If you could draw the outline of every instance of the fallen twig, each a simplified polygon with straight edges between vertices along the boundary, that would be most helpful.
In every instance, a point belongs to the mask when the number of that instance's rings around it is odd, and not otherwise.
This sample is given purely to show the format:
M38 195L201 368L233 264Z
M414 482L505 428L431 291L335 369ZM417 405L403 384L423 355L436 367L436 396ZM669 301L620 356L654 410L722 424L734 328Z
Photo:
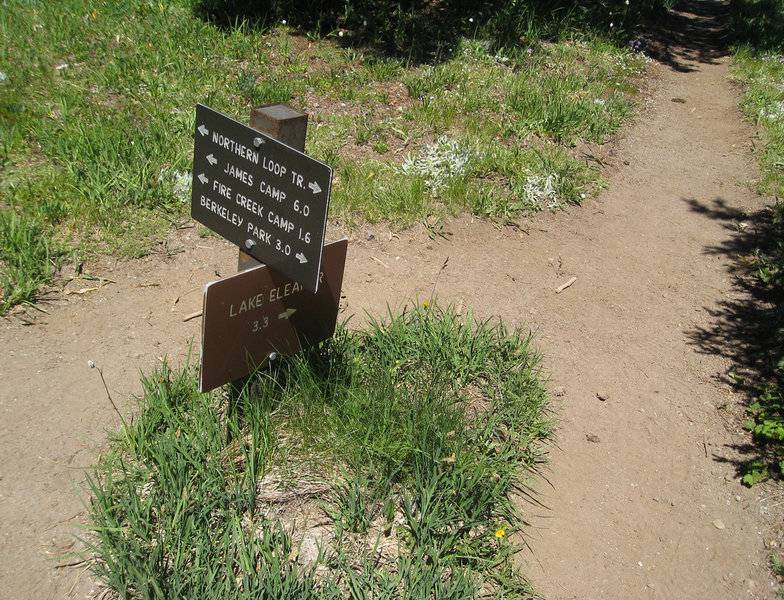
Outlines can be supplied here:
M556 294L560 293L564 290L572 285L577 281L577 277L573 277L570 279L565 283L558 287L555 291Z
M66 290L64 293L65 296L76 294L81 295L89 292L96 291L100 289L106 285L110 283L116 283L112 280L102 278L98 278L87 276L82 276L81 279L97 280L100 281L99 285L97 286L86 288L82 288L78 290ZM71 280L75 280L75 278Z
M78 290L66 290L64 294L66 296L74 294L78 295L82 295L93 291L97 291L101 287L92 287L88 288L82 288Z
M183 318L183 322L187 322L188 321L202 316L203 315L203 311L197 311Z
M373 260L374 260L386 268L389 268L389 266L385 263L379 259L373 256L369 257Z
M175 305L179 302L181 298L190 293L199 289L201 288L193 288L176 297L173 302L173 305Z
M49 314L48 311L40 307L36 304L30 301L26 301L23 303L43 313L48 314Z

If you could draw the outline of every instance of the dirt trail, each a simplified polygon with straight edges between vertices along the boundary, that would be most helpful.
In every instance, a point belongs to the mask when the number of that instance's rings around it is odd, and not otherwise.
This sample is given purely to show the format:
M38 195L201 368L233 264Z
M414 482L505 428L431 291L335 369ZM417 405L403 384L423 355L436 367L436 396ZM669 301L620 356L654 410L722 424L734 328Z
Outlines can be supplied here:
M737 183L754 178L750 130L737 113L738 96L727 80L729 60L718 52L708 18L715 5L703 1L678 14L664 64L654 67L655 80L645 113L608 158L614 165L608 192L565 214L536 216L522 229L501 228L467 218L445 224L447 238L430 239L422 228L394 235L379 226L351 232L343 304L345 314L375 313L435 294L442 300L534 329L560 406L557 446L550 451L551 464L538 488L545 507L524 506L532 524L520 562L544 598L772 598L775 592L766 565L766 544L778 537L770 525L781 520L777 487L743 488L739 483L737 446L745 440L735 417L740 401L724 376L729 363L700 343L700 331L711 331L722 322L722 303L739 296L728 270L735 258L722 251L744 226L744 212L754 212L765 202ZM69 481L83 481L79 468L90 464L108 431L119 426L98 372L102 369L113 398L124 409L127 396L140 391L139 371L149 372L163 355L182 365L193 339L197 355L200 321L183 319L200 308L204 283L236 271L236 249L213 237L202 239L192 229L175 232L161 254L129 264L106 259L87 268L88 273L113 280L99 289L92 280L74 280L44 303L34 325L24 326L17 317L0 322L0 599L88 598L99 589L79 567L58 568L57 558L75 549L72 526L84 513ZM559 294L554 290L574 276L578 280ZM344 234L333 229L330 240Z

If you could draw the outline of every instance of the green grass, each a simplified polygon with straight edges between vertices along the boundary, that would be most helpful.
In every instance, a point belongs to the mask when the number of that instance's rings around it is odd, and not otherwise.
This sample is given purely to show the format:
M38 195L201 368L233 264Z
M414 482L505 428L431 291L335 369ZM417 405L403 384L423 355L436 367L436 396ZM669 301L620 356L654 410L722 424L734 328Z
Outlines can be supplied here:
M784 470L784 358L781 351L781 342L784 336L784 207L777 199L766 220L760 222L750 265L755 295L764 311L769 329L764 335L770 339L763 356L759 358L754 380L745 382L758 396L749 406L749 420L746 425L760 445L762 456L751 459L744 465L744 482L750 486L772 476L779 477ZM757 152L761 175L754 185L758 193L779 198L784 194L784 94L781 87L784 82L784 55L759 50L749 44L736 48L733 75L744 87L741 107L747 117L758 129L760 143Z
M784 195L784 87L784 54L780 53L760 52L748 46L743 46L735 54L735 64L733 72L736 78L744 84L743 98L741 107L748 118L759 128L761 149L757 151L762 174L756 187L761 194L780 196Z
M482 28L469 28L478 38L456 36L439 60L426 64L407 61L404 56L379 54L372 45L361 51L337 36L304 35L288 26L260 30L242 22L224 29L195 18L186 0L93 3L81 0L56 3L9 0L0 6L0 211L15 211L17 220L53 239L56 246L78 254L111 253L135 256L158 251L169 227L188 222L194 105L200 101L247 123L250 105L283 101L311 114L306 152L336 168L330 219L350 223L382 219L400 228L428 216L441 217L468 211L485 217L512 219L539 209L566 206L597 190L602 177L575 148L583 143L603 143L630 115L645 66L644 57L575 31L566 43L551 43L528 37L502 50L482 36ZM430 172L404 170L404 162L426 160L443 138L471 160L434 186ZM27 295L7 292L5 298Z
M95 572L124 598L476 598L480 593L501 598L530 598L532 591L511 560L526 532L520 496L528 496L551 425L536 353L527 335L507 331L500 322L476 322L430 303L350 331L342 326L333 340L258 375L232 400L218 393L199 395L190 369L176 373L166 367L146 378L137 415L115 436L113 446L90 473L89 524L85 537L91 548L85 555ZM305 558L305 541L317 535L318 550Z
M2 243L0 250L0 315L15 304L32 302L41 286L49 280L52 267L56 265L59 252L52 246L44 233L45 229L39 217L20 215L11 210L2 210L0 214L0 239Z
M748 46L760 51L775 52L781 52L784 47L784 7L781 0L730 0L729 7L728 31L733 42L741 46Z

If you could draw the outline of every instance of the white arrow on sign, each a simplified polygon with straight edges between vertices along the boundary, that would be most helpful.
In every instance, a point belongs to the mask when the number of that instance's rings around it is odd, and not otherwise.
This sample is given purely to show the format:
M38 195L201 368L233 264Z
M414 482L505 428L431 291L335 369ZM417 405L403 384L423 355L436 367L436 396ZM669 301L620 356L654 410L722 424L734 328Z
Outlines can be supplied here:
M200 132L202 136L208 135L209 133L209 131L203 124L198 127L198 131Z
M321 192L321 189L317 182L312 182L307 186L314 192L312 193L317 194Z
M213 165L217 164L218 160L215 158L213 154L209 154L206 158L211 165Z
M198 179L200 180L202 184L205 184L209 182L209 178L207 178L203 173L198 175Z
M280 319L289 319L296 311L297 310L293 308L289 308L284 312L279 314L278 317Z
M294 256L300 261L300 264L304 264L308 262L307 259L303 253L298 253Z

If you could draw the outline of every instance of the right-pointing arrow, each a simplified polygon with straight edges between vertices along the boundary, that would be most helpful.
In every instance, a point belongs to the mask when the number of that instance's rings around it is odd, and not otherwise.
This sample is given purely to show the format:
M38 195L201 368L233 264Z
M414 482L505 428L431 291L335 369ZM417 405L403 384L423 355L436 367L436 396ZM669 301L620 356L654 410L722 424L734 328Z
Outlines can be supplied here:
M208 135L209 133L209 131L203 124L198 127L198 131L200 132L202 136Z
M289 319L296 311L297 310L293 308L289 308L284 312L279 314L278 317L280 319Z
M300 264L304 264L308 262L307 259L303 253L298 253L295 255L298 260L299 260Z
M198 175L198 179L200 180L202 184L206 184L209 182L209 178L207 178L203 173Z
M308 186L312 191L315 195L321 192L321 188L317 182L310 182Z

